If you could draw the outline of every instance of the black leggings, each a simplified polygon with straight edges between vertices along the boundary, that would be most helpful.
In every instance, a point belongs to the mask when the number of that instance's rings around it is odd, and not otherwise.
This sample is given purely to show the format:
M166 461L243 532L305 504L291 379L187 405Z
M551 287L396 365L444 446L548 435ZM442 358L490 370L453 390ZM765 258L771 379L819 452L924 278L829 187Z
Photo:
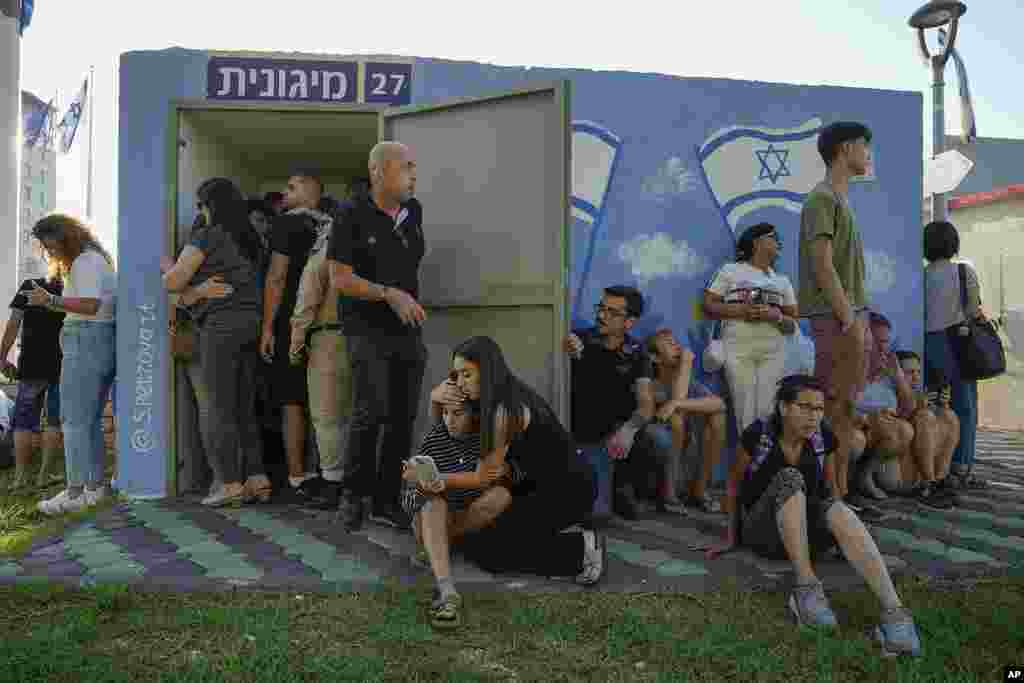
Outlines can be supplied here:
M565 528L588 520L595 500L595 491L592 474L582 473L567 482L542 482L527 494L514 495L510 506L490 527L466 536L460 545L466 557L487 571L495 573L508 572L528 573L544 576L574 576L583 570L583 538L580 532L560 533Z

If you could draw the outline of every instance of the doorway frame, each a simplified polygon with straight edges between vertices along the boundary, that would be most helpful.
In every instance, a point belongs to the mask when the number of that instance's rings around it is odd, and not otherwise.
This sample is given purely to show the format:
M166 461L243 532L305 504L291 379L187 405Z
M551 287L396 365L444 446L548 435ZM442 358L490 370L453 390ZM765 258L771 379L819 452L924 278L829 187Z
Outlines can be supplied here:
M355 103L343 104L313 102L251 101L224 101L201 98L174 98L169 103L167 125L167 150L165 174L165 206L164 253L175 253L178 240L178 179L181 112L202 111L224 111L298 113L319 112L337 114L353 113L376 114L381 119L381 113L389 107L384 105ZM178 477L178 428L177 401L178 397L177 376L179 362L171 357L167 379L170 390L168 398L168 447L165 461L168 497L180 496ZM378 122L377 133L379 142L381 127ZM169 307L171 294L167 293Z

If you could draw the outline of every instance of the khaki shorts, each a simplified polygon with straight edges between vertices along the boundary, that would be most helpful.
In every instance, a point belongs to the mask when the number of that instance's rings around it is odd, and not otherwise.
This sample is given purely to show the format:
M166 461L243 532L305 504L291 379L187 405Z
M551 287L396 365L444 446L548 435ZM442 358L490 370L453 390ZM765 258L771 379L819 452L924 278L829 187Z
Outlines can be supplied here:
M838 397L836 384L840 367L852 361L842 339L840 323L836 317L831 315L811 317L811 330L815 348L815 376L828 387L830 400ZM864 344L863 359L860 359L849 400L854 401L865 390L872 363L873 337L870 330L868 312L862 311L856 314L857 320L861 321L864 331Z

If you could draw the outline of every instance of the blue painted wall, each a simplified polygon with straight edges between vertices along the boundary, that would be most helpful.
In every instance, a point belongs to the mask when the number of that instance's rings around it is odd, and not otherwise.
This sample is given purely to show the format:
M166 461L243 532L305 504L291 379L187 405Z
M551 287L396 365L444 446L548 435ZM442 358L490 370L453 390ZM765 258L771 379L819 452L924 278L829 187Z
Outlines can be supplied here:
M862 120L873 129L877 181L854 185L850 193L869 255L869 279L875 306L895 320L897 345L921 351L923 333L920 239L922 100L920 94L860 89L759 83L714 79L688 79L659 75L560 69L530 69L418 58L413 83L413 103L426 104L458 96L478 95L561 79L572 80L572 119L593 121L620 138L622 146L598 226L591 269L586 274L581 266L592 236L590 223L573 219L572 292L587 275L578 310L589 311L605 285L637 283L648 297L648 312L636 329L642 334L669 325L699 353L706 325L697 319L694 306L708 277L733 254L734 237L703 177L696 149L719 129L734 126L791 130L816 117L825 123L841 119ZM166 449L169 369L166 357L166 313L158 266L164 225L167 105L171 97L204 96L206 52L171 50L123 55L121 76L119 253L121 266L119 344L122 485L132 495L160 493L166 485L162 457ZM155 306L154 397L158 397L149 434L154 446L148 450L147 433L131 423L139 389L137 381L125 381L138 373L141 333L144 337L150 305ZM798 214L770 205L743 216L736 230L765 219L777 225L785 243L779 267L796 283ZM751 154L750 167L737 169L758 178L758 159Z

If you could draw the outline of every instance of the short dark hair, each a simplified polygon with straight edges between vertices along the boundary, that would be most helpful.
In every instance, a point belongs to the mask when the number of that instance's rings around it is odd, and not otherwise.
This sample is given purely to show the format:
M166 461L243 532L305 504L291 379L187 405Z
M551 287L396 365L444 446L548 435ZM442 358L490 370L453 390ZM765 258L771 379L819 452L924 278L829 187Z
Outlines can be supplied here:
M930 262L952 258L959 253L960 242L958 232L954 225L947 221L933 221L925 226L923 234L923 246L925 259Z
M896 357L902 364L903 361L913 359L919 362L921 361L920 355L914 351L910 350L902 350L894 352Z
M608 287L603 290L605 295L624 298L626 301L626 311L629 316L633 318L638 318L643 314L645 304L643 296L637 288L626 285L617 285Z
M859 122L839 121L826 126L820 131L817 143L818 150L826 166L830 167L837 155L840 146L844 143L857 140L863 138L867 143L871 142L873 132L865 125Z
M323 182L318 172L307 169L296 169L291 173L291 177L301 177L315 182L320 189L320 194L326 193L326 186Z
M777 232L775 226L767 222L763 222L754 225L746 229L741 235L736 245L736 260L739 262L747 262L752 258L754 250L754 244L757 239L767 235L775 234L778 240Z
M882 313L872 311L869 315L869 324L873 326L884 326L890 329L893 327L891 321Z

